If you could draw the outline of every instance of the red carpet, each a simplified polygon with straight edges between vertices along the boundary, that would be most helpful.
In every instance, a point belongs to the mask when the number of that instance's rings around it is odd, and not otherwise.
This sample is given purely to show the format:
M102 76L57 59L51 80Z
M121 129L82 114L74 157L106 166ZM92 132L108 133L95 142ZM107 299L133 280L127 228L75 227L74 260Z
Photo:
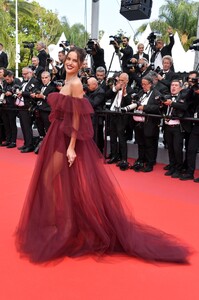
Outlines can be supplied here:
M163 264L155 265L125 256L107 256L100 262L91 257L84 257L80 259L72 259L66 258L56 265L51 264L44 266L31 264L26 260L20 258L15 248L13 235L17 223L36 158L34 153L21 154L17 149L9 149L0 147L0 180L1 184L0 221L0 300L117 300L195 300L199 300L199 185L191 181L184 182L164 176L163 165L157 165L152 173L136 173L131 170L121 172L115 165L111 167L132 205L136 218L177 236L193 247L195 251L190 260L190 265L181 265ZM195 176L199 176L198 170Z

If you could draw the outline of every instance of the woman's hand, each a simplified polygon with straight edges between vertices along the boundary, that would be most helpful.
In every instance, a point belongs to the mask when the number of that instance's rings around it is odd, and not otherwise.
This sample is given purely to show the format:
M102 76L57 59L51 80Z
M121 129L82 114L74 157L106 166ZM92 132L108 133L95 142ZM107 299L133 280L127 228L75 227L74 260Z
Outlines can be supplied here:
M69 147L67 150L66 154L67 160L68 158L69 167L71 167L75 160L76 156L75 150L74 149Z

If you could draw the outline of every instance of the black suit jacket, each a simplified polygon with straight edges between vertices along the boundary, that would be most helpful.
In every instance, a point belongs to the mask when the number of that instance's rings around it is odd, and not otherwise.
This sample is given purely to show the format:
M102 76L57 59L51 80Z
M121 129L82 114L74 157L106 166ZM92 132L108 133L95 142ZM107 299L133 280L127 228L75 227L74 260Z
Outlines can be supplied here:
M35 78L39 81L41 82L41 75L44 70L44 68L43 67L39 65L39 66L36 67L34 71Z
M4 52L3 51L0 55L0 67L2 67L7 68L8 64L8 58L6 53Z
M169 36L170 42L168 45L166 45L160 50L162 58L166 55L168 55L172 56L172 48L174 44L174 36L172 35ZM154 62L156 58L156 54L160 51L156 51L152 54L151 59L151 63L155 63ZM173 67L173 65L171 69L174 70Z
M148 102L144 107L143 112L147 114L155 114L160 115L160 107L159 102L157 97L161 94L154 88L151 91L150 98L149 96ZM158 127L160 123L160 118L156 117L147 116L145 117L144 126L144 135L148 137L152 137L157 135L159 132L159 127ZM139 92L139 96L141 97L144 93L143 90ZM137 123L136 121L135 124Z
M120 51L123 55L121 59L122 63L122 68L123 72L129 73L129 69L126 65L130 62L129 61L133 56L133 50L131 46L129 45L127 45L127 46L121 49L120 50Z
M149 61L149 55L145 53L143 53L143 58L147 59L148 63ZM137 53L133 55L133 59L134 58L138 60L139 60L139 53Z
M37 56L39 59L39 65L45 69L46 69L46 67L48 64L46 60L47 60L48 57L49 59L49 54L47 54L47 53L44 49L40 51L39 52Z
M38 80L36 78L32 77L28 82L26 86L25 85L25 89L26 90L22 91L22 96L24 99L24 105L28 107L30 107L32 104L32 99L30 95L32 93L36 90L39 90L40 84ZM23 85L25 84L24 80L22 83L22 88L23 90Z
M43 95L47 98L43 99L38 99L38 104L39 102L38 108L39 110L46 111L50 112L51 110L51 109L48 103L47 104L48 96L49 94L53 92L56 92L57 90L55 85L51 82L46 88L43 93ZM43 86L44 88L44 85L41 85L40 87L40 91L41 90Z

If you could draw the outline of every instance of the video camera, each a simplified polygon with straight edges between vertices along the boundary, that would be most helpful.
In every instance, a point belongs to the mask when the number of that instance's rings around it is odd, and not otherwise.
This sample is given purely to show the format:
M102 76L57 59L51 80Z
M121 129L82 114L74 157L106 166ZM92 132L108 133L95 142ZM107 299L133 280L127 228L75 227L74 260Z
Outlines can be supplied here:
M151 32L147 38L149 42L149 44L151 48L151 49L155 51L155 43L157 36L160 37L161 37L161 34L160 33L152 32Z
M33 49L36 42L31 42L25 41L21 43L25 44L24 45L24 48Z
M62 47L64 50L69 51L70 42L68 41L61 41L61 44L60 42L59 47Z
M199 51L199 39L195 40L194 39L193 44L188 48L191 50Z
M110 40L109 45L111 45L115 46L116 42L119 46L122 42L122 34L117 35L113 36L114 35L109 36Z
M95 41L91 39L89 39L86 45L85 49L87 54L92 54L92 53L95 49Z

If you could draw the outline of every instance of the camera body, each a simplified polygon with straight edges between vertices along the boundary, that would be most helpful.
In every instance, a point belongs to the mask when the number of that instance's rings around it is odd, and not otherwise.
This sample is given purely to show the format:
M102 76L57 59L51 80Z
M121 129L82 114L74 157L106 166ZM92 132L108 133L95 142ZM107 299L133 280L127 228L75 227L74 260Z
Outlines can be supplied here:
M110 40L109 45L113 45L114 47L116 44L116 42L119 46L122 42L122 35L120 34L121 35L116 35L112 36L114 35L109 36Z
M193 84L194 85L190 88L194 90L199 90L199 77L195 77L197 78L192 78L191 80Z
M60 79L60 80L53 81L53 83L55 86L59 86L60 87L64 86L64 80Z
M68 41L61 41L61 44L60 42L59 47L60 47L64 48L62 49L68 51L69 50L70 42Z
M159 103L161 105L169 99L170 99L173 97L169 94L165 94L167 95L160 95L155 97L155 98Z
M31 42L26 41L22 42L24 45L23 44L24 48L33 49L34 47L36 42Z
M95 41L91 39L89 39L86 45L85 49L87 54L92 54L92 53L95 49Z
M47 58L46 61L48 63L52 63L53 62L53 58L49 57L51 58Z

